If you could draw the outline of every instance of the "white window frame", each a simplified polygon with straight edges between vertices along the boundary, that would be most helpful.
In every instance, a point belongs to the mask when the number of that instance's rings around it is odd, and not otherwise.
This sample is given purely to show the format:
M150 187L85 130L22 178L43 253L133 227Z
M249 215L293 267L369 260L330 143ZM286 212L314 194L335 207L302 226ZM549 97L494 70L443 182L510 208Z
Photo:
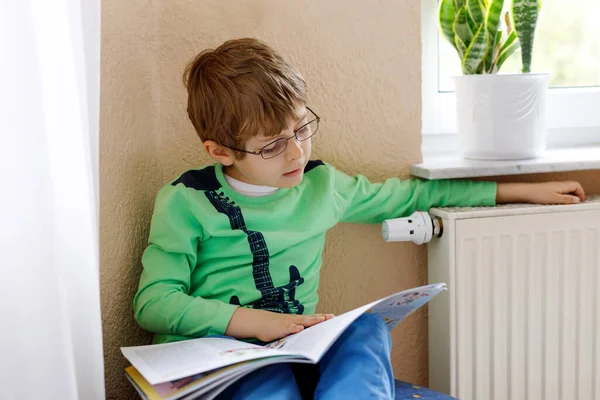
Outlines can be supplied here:
M438 92L438 31L437 18L438 0L421 0L422 10L422 137L422 145L423 153L441 153L456 152L457 146L456 129L455 92ZM548 119L548 147L555 148L562 148L580 146L589 146L600 143L600 87L592 88L558 88L549 90L547 107Z

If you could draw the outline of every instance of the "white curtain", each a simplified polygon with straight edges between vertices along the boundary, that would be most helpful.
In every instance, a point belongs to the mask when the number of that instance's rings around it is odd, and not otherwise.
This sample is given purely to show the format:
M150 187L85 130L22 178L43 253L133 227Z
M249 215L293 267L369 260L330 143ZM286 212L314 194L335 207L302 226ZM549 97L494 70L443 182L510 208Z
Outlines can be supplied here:
M98 238L98 136L100 54L100 0L0 0L0 399L101 399L105 398L99 289Z

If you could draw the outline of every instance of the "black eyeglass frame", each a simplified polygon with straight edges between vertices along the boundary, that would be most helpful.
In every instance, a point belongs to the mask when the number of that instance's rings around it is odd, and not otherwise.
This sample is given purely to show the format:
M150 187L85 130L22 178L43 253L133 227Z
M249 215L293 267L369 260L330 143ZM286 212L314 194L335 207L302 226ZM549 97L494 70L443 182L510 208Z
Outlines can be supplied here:
M250 151L242 149L234 148L229 146L223 145L225 147L230 149L248 154L256 155L260 155L264 159L270 159L276 157L284 152L287 147L287 141L295 137L298 142L306 141L311 138L318 130L319 125L320 121L320 118L311 108L307 107L305 108L312 113L316 117L305 124L304 124L295 130L294 131L293 135L287 138L280 138L271 142L264 146L258 151ZM265 157L263 153L264 149L270 146L277 142L281 141L285 140L286 145L281 152L277 154L270 157ZM297 132L309 125L315 121L317 121L317 127L313 133L308 137L300 140L297 136Z

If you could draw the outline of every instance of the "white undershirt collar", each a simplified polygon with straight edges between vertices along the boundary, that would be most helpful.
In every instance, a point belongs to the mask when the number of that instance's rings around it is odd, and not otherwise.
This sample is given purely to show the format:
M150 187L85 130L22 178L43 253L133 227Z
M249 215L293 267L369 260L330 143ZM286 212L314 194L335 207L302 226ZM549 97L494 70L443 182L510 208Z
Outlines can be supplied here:
M274 193L280 188L274 187L257 185L246 183L231 177L227 174L223 174L226 181L233 190L238 193L246 196L253 197L259 197L269 195Z

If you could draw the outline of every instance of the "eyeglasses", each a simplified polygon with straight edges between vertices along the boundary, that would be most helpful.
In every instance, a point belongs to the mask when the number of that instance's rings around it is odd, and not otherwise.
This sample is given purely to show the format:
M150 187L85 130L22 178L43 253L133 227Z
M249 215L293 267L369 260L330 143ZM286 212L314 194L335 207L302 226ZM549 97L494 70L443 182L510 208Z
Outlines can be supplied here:
M236 151L254 155L259 155L264 159L274 158L284 152L287 146L288 140L294 138L299 142L307 140L313 136L317 132L321 118L308 107L306 108L314 117L307 123L295 130L293 135L287 138L280 138L270 143L263 147L258 151L250 151L231 147L223 145L223 146Z

